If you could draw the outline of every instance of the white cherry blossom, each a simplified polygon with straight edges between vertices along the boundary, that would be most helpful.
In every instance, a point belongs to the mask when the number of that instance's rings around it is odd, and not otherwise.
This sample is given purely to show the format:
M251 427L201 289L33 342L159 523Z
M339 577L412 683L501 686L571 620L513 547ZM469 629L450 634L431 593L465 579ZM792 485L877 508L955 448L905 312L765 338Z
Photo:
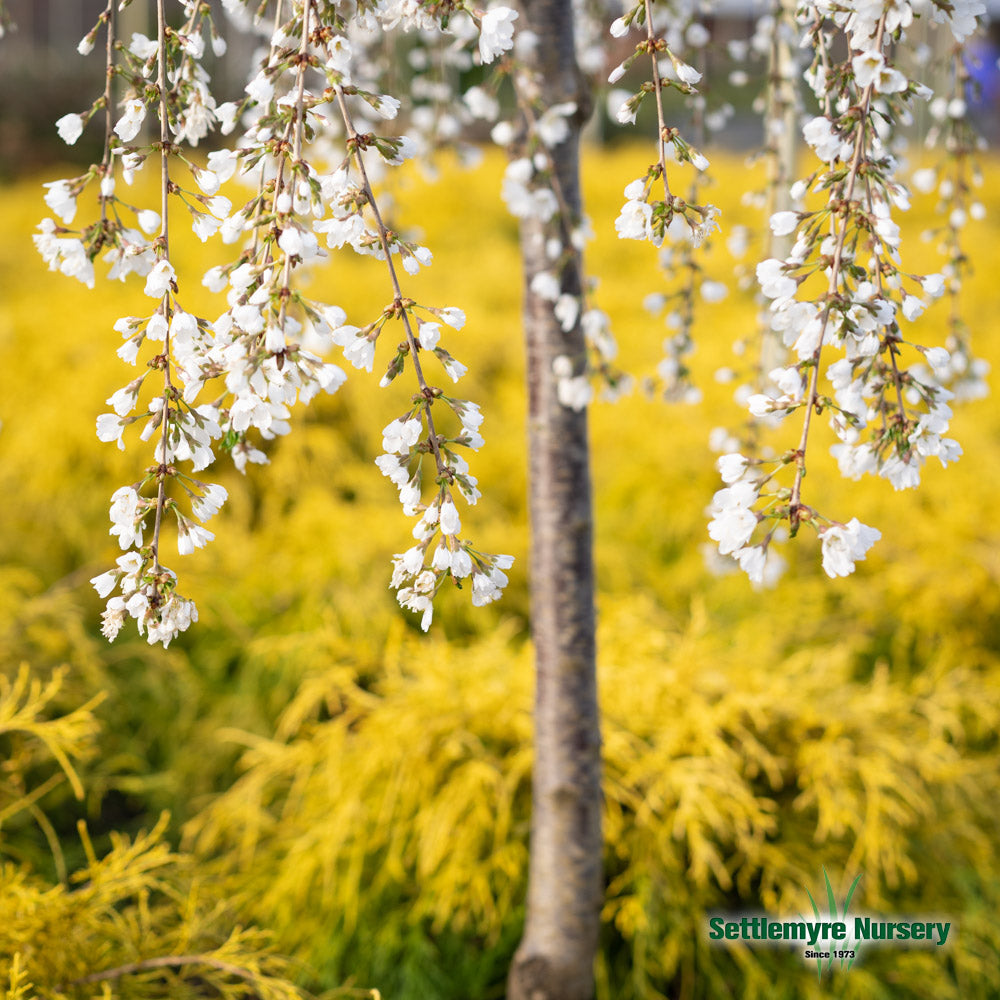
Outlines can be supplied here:
M847 576L854 572L856 562L865 559L868 551L874 543L881 538L881 532L859 522L857 518L853 518L846 524L836 524L830 526L821 532L823 570L829 577Z
M61 139L69 145L73 145L83 132L84 124L83 118L77 114L67 114L56 121L56 128Z
M146 109L144 103L137 99L131 99L125 102L124 113L113 128L115 132L123 142L129 142L137 136L141 128L146 115Z
M513 47L514 22L518 17L518 13L510 8L501 6L489 9L483 16L480 29L479 52L484 63L489 63Z

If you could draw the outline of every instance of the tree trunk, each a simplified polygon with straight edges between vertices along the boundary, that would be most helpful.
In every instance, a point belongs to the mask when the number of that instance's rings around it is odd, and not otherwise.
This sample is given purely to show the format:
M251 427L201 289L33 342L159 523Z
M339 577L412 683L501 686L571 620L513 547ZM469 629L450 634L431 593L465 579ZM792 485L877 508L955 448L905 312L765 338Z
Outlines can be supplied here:
M537 675L534 726L535 753L529 882L525 930L508 979L508 1000L590 1000L603 890L601 819L601 754L596 688L591 501L587 415L559 403L553 361L567 355L581 372L586 349L579 322L566 333L554 315L552 303L531 292L530 284L537 272L555 269L545 253L546 226L530 218L521 224L525 287L524 322L526 339L529 412L531 555L531 611ZM568 0L524 0L524 26L539 38L531 60L545 106L574 100L579 112L569 120L570 135L551 152L565 211L563 243L568 246L568 230L580 219L579 140L581 125L589 113L589 99L575 62L572 5ZM579 296L581 276L578 258L559 275L563 292ZM521 100L537 99L530 81L521 80Z

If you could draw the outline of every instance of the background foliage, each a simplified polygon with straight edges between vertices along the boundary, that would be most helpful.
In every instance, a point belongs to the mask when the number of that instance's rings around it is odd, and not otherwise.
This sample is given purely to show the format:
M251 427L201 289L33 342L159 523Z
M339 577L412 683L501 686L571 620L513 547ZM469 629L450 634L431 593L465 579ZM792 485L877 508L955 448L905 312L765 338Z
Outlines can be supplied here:
M7 498L0 533L0 664L12 680L25 662L39 679L61 678L38 717L84 719L69 757L87 797L79 804L70 781L52 782L29 808L14 807L59 769L3 730L0 848L4 857L2 906L55 905L70 891L66 873L93 871L75 825L85 817L97 858L155 856L171 868L165 889L152 867L136 869L122 894L107 896L95 936L137 925L145 891L160 901L157 945L168 949L195 880L211 886L206 948L249 920L270 930L303 987L372 986L393 999L497 997L519 932L529 824L531 659L527 628L523 397L515 227L496 197L502 164L492 157L475 176L447 169L436 187L411 174L398 181L402 222L420 223L436 264L410 283L421 296L467 310L463 360L487 417L475 535L485 549L519 556L504 602L476 611L457 593L424 637L388 593L388 557L410 537L392 489L373 466L381 429L406 403L357 372L342 391L297 414L292 435L269 446L271 467L221 476L232 498L213 526L219 540L182 567L203 620L165 652L124 634L109 648L96 630L100 604L85 582L116 554L106 534L110 490L135 476L142 452L99 445L93 420L128 371L115 359L113 321L142 300L141 289L123 285L119 299L47 273L28 243L41 203L35 181L0 191L8 238L0 248L0 493ZM713 577L703 568L704 508L718 484L706 443L711 428L740 421L730 390L711 377L755 321L750 298L737 292L707 309L695 366L704 402L678 409L642 394L593 410L608 882L599 982L601 997L991 997L1000 993L999 711L1000 532L991 513L1000 481L1000 415L990 400L959 408L952 427L966 454L954 469L929 468L919 492L894 495L887 482L843 483L831 465L810 467L810 488L825 492L824 507L881 527L884 536L853 579L826 580L810 538L789 547L790 571L773 591L754 592L741 575ZM957 923L947 949L873 950L831 987L795 954L708 946L707 911L806 913L825 866L842 892L862 872L854 908L867 913L944 915ZM583 169L596 238L588 258L603 281L596 301L612 315L626 367L641 374L654 368L665 331L641 309L641 296L660 282L650 250L613 239L621 186L641 171L646 150L589 154ZM88 944L20 922L0 915L0 981L13 999L26 961L40 996L49 996ZM390 297L379 266L360 259L316 275L359 326ZM1000 360L993 281L985 265L966 289L979 354ZM733 159L712 194L727 227L756 220L739 198L755 178ZM932 217L927 199L915 205L905 262L917 271L939 268L932 246L914 238ZM205 249L187 234L181 276L186 298L206 266ZM719 240L709 270L727 279L735 266ZM973 228L982 260L998 234L990 221ZM149 977L136 996L174 995L163 978ZM943 303L923 319L945 331Z

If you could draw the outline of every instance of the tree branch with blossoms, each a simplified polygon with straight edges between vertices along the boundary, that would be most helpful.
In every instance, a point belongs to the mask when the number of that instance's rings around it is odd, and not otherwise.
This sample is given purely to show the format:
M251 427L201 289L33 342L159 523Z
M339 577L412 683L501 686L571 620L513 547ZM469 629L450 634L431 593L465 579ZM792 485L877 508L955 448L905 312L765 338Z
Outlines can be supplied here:
M466 2L363 7L356 22L328 0L277 1L265 58L239 101L216 106L202 62L208 33L217 56L226 50L205 3L179 0L180 24L171 28L159 0L157 39L116 40L113 3L79 45L89 52L103 26L109 70L104 92L88 109L59 119L59 134L72 143L103 108L106 138L103 160L84 174L49 184L45 201L60 221L45 220L36 239L49 266L94 285L94 260L103 252L116 279L138 274L157 306L150 316L120 319L121 359L134 364L144 346L155 351L146 366L163 374L163 388L140 406L145 374L108 397L113 412L98 417L98 437L124 446L124 430L139 421L142 441L159 434L146 477L114 494L112 532L132 555L94 583L105 596L125 585L110 602L105 631L115 635L127 613L151 636L172 638L196 612L176 596L174 575L161 562L167 512L176 518L178 549L184 555L212 539L203 523L225 502L225 490L180 470L186 461L196 474L213 460L216 439L239 468L268 458L259 443L288 432L291 404L340 387L346 375L303 346L310 335L341 348L351 364L371 370L380 335L398 320L403 331L381 383L388 386L411 364L416 387L407 409L385 429L380 467L399 489L405 513L420 516L413 546L394 560L393 581L402 602L430 625L432 603L444 580L471 580L475 604L498 597L510 558L483 554L461 539L456 493L474 504L479 491L461 449L480 445L480 408L434 384L426 363L432 354L456 382L465 369L441 343L442 326L461 327L461 310L420 304L404 294L397 261L408 274L430 263L431 253L390 228L368 164L397 165L419 145L405 136L384 135L363 116L393 120L401 103L373 83L352 79L372 39L397 28L450 39L454 67L471 65L473 44L485 66L513 50L516 13L504 6L481 10ZM930 92L901 73L893 59L915 14L907 4L864 3L843 11L806 2L797 21L814 59L807 75L821 112L805 124L804 137L823 165L793 187L788 202L771 213L771 235L792 249L761 262L756 272L769 308L770 333L799 359L768 371L771 384L750 397L751 413L775 425L800 410L798 439L772 460L730 451L719 462L727 486L717 498L709 534L758 581L777 527L813 526L828 553L845 539L850 557L823 559L832 576L849 573L871 544L873 529L820 514L806 495L804 480L818 416L827 415L840 442L834 449L846 476L875 472L900 488L916 484L926 457L951 462L961 451L947 437L949 389L961 352L912 344L902 332L932 298L954 287L960 251L945 275L917 276L902 269L894 211L908 202L884 128ZM667 171L672 160L705 170L708 160L666 121L665 89L693 98L702 73L682 57L694 10L641 0L613 23L612 36L640 35L634 51L610 76L616 83L634 63L648 64L650 77L623 103L618 120L631 123L647 94L655 95L656 161L627 187L616 229L621 238L682 243L681 333L671 340L681 375L699 269L690 251L718 228L715 206L676 195ZM607 316L591 306L579 256L587 223L568 210L572 197L560 187L552 156L569 116L581 114L579 102L534 101L546 85L537 81L519 92L524 149L505 174L504 197L518 216L552 224L547 267L533 275L530 292L548 302L565 333L582 322L586 356L555 358L561 403L580 410L592 399L588 372L601 371L618 387L627 383L609 367L615 350ZM393 300L366 326L352 326L338 306L305 297L296 285L297 269L325 258L327 250L350 250L385 261ZM247 241L234 260L209 269L204 284L227 299L227 309L211 324L183 310L169 251L168 200L183 203L201 240ZM129 183L155 151L162 165L160 210L129 205L116 190L116 179ZM924 14L949 25L959 46L975 26L979 0L933 4ZM185 152L218 124L226 135L245 127L238 147L211 152L204 167ZM94 181L99 186L100 221L77 231L70 229L79 195ZM238 175L255 182L255 193L236 212L220 187ZM494 118L497 103L481 87L465 102L468 116ZM152 143L135 142L153 109L161 136ZM160 627L172 598L184 609L179 627ZM172 155L195 180L189 191L167 165ZM117 79L126 85L120 118L112 114ZM831 31L845 36L846 55L832 57ZM823 369L830 352L839 346L846 357ZM247 11L245 0L226 0L230 12ZM424 496L425 471L434 479L434 495ZM684 16L670 27L664 11ZM142 546L148 518L152 541Z
M835 64L829 54L826 19L820 7L799 8L815 57L807 77L824 111L804 125L803 136L825 166L811 175L803 187L826 193L826 204L819 209L775 212L770 223L775 235L795 234L795 243L786 259L768 259L756 267L761 290L771 302L771 326L800 358L797 364L770 373L777 389L750 397L751 413L779 422L798 409L804 416L797 446L772 460L750 459L738 452L723 456L719 465L727 487L715 494L709 531L721 554L731 554L754 581L760 581L776 526L786 521L791 536L805 523L814 528L822 541L824 571L831 576L847 576L881 534L853 518L846 523L824 516L802 498L813 417L827 412L840 443L833 448L844 474L854 478L871 471L889 479L897 489L917 485L921 464L934 454L946 465L961 453L956 443L943 437L950 415L947 389L903 365L903 348L907 345L935 365L945 351L906 342L899 320L914 321L931 298L942 291L941 275L922 277L903 271L899 254L899 227L891 218L891 207L908 208L908 194L895 177L897 164L875 120L896 121L907 101L930 96L927 88L906 78L892 62L891 53L910 22L909 8L885 9L874 3L837 20L847 42L847 58ZM826 369L833 396L820 391L821 357L831 343L843 348L847 356ZM777 478L789 466L792 470L791 486L778 485ZM826 291L808 298L808 290L825 279ZM764 537L752 544L758 525L765 525Z
M949 92L934 98L928 106L933 123L924 142L928 150L944 149L944 154L934 166L917 170L912 177L913 186L922 193L937 192L936 212L944 218L942 224L922 233L924 239L937 242L937 250L943 257L944 298L948 304L948 335L945 344L948 356L939 358L933 374L961 400L981 398L989 392L985 379L990 363L973 355L971 330L964 316L962 293L965 279L973 271L972 255L966 250L965 231L970 222L982 221L986 210L974 191L984 183L976 154L985 146L969 113L968 97L977 87L966 64L969 57L962 42L955 42L949 53Z
M652 16L656 8L655 0L643 0L613 23L610 30L613 37L623 37L631 28L645 25L646 37L636 45L635 52L611 72L609 82L614 83L621 79L634 62L644 55L649 57L652 78L623 103L617 114L620 123L633 123L644 97L651 92L655 95L657 111L657 162L651 165L644 176L630 183L625 190L626 202L615 225L621 238L648 240L659 248L668 233L676 241L686 239L698 247L711 232L718 230L716 206L691 204L672 193L666 166L668 159L690 163L699 171L708 167L708 160L681 136L679 129L666 125L662 93L668 87L689 95L701 77L700 73L675 55L655 29ZM657 181L663 185L664 198L650 200ZM660 55L666 55L663 65L672 67L672 75L666 78L661 72Z
M407 513L420 513L417 545L394 561L393 581L405 606L423 612L423 628L430 626L433 598L445 577L459 585L471 577L473 604L495 600L505 584L511 557L483 554L461 538L455 492L474 504L480 493L459 448L480 446L482 414L476 404L449 395L426 380L419 353L434 354L455 382L466 369L439 344L441 324L461 328L465 314L454 308L420 307L402 293L392 256L398 255L409 274L430 263L431 253L389 231L378 206L362 154L370 147L388 164L402 163L414 150L411 140L357 131L347 101L359 98L386 119L394 118L399 101L357 85L350 77L352 54L344 18L336 5L316 0L276 5L267 58L248 84L244 101L216 106L201 66L206 23L217 55L226 50L205 4L181 0L184 22L176 29L167 24L163 0L157 0L157 39L135 34L126 46L115 43L113 4L80 44L81 52L92 49L102 24L108 29L106 92L85 115L67 115L57 123L61 137L73 143L99 108L105 107L107 138L103 163L79 178L50 184L46 201L65 223L72 221L77 198L90 181L100 177L101 221L75 238L47 219L36 241L50 265L94 285L93 259L109 245L113 278L137 273L159 305L150 317L127 317L115 325L126 340L118 355L135 365L142 345L163 342L147 366L163 374L163 389L133 416L146 375L133 380L107 400L115 412L98 417L98 437L124 448L124 429L144 419L143 441L159 432L154 463L139 482L116 491L111 506L112 532L126 551L114 569L92 580L101 597L109 597L103 632L113 639L130 615L150 641L167 643L197 618L196 606L176 593L176 576L160 562L166 512L175 515L181 555L204 545L214 536L183 513L176 494L187 494L193 515L203 522L217 512L227 497L222 486L203 483L180 470L178 462L191 461L196 472L213 462L212 440L219 438L241 472L248 462L268 461L249 436L253 430L266 440L288 432L289 403L339 388L346 375L302 347L307 328L343 347L346 359L371 371L378 335L390 319L401 319L406 335L381 384L387 385L412 361L419 390L408 413L385 429L380 468L398 484ZM325 234L329 246L386 259L394 301L364 330L348 326L343 309L305 298L292 284L296 268L325 256L317 239ZM211 324L182 309L169 249L169 198L182 200L202 242L217 234L228 244L249 233L249 243L235 262L210 268L203 281L212 292L228 290L228 309ZM160 152L160 212L127 205L114 196L115 163L128 184L154 151ZM492 59L511 46L513 13L502 7L483 12L465 7L484 58ZM242 118L247 127L240 147L211 152L205 169L184 154L181 143L196 144L216 121L228 135ZM326 174L306 158L306 135L329 147L337 108L347 133L347 159ZM379 13L387 25L442 27L460 8ZM218 190L238 173L256 179L256 194L238 210ZM422 455L433 455L436 496L422 503ZM128 82L124 113L112 127L113 81L119 75ZM170 156L186 164L199 190L185 190L169 173ZM434 403L444 403L460 427L447 437L435 425ZM159 141L135 145L151 107L159 124ZM159 233L151 242L121 222L120 210L134 211L143 233ZM328 89L319 97L308 90L307 75L317 71L327 76ZM221 380L223 388L210 403L198 403L202 390ZM439 529L442 537L427 567L422 560ZM275 90L287 73L293 78L290 91L279 97ZM152 538L144 547L142 533L152 512ZM243 0L231 0L226 9L239 14ZM363 221L366 210L374 216L374 232ZM352 165L362 184L350 181Z
M620 124L633 124L646 94L655 95L657 161L624 189L626 201L614 225L620 239L648 240L660 250L660 264L670 277L677 278L677 287L665 294L652 293L644 303L654 315L670 305L665 322L674 330L664 341L665 356L657 368L665 399L696 402L701 394L691 383L687 359L695 347L691 334L697 295L712 303L724 297L727 289L719 282L702 281L702 266L694 253L717 228L718 209L710 204L699 204L701 175L709 166L709 160L683 137L678 127L667 125L663 91L675 88L691 109L700 144L706 133L704 100L695 87L703 73L677 55L685 44L691 46L700 60L708 36L693 5L671 2L656 4L656 0L643 0L611 24L612 37L624 37L633 29L645 29L645 37L636 44L634 53L612 71L608 82L617 83L633 65L647 57L651 77L617 109L616 118ZM690 163L696 170L686 199L672 192L667 163ZM658 183L663 187L663 199L653 197Z
M642 304L653 317L665 312L664 323L670 332L663 342L664 356L657 366L656 377L643 380L649 391L659 390L665 400L693 404L702 400L702 390L692 382L688 358L696 348L694 331L701 304L708 305L722 301L729 293L725 282L707 279L704 263L712 248L710 235L701 240L692 240L682 227L668 227L664 245L659 248L659 263L665 277L665 291L648 294ZM673 56L681 55L700 80L704 74L707 61L705 48L711 38L694 4L671 5L671 15L665 27L668 33L667 47ZM727 116L725 106L709 113L706 96L691 86L681 99L690 117L689 131L695 147L703 147L712 128L721 127ZM702 192L711 182L708 159L697 154L692 160L696 166L687 188L685 204L699 205ZM660 124L664 119L660 73L653 58L654 86L658 95L657 117ZM667 149L673 157L674 147L662 140L664 129L661 124L658 144L664 175ZM656 44L651 18L652 4L647 7L646 27L650 43Z
M795 180L799 145L799 121L801 106L798 83L801 77L793 4L786 0L774 0L769 13L758 20L749 39L732 39L727 46L730 57L740 66L729 75L732 85L746 86L755 73L746 69L755 57L763 84L752 104L762 110L764 145L748 159L748 165L762 160L767 171L764 189L744 192L742 203L764 212L759 254L765 259L785 258L793 247L791 235L785 226L779 236L766 221L773 217L783 219L800 207L806 184ZM748 398L777 388L769 373L783 370L787 348L771 325L766 299L743 265L738 266L739 288L753 287L758 308L754 331L734 342L735 363L716 369L716 381L735 384L734 397L745 417L736 428L716 427L710 437L710 449L724 456L741 455L747 464L758 458L764 445L762 422L745 412ZM784 560L770 547L766 556L765 570L754 583L767 586L777 581L784 569ZM741 259L747 252L751 234L747 227L738 227L728 235L727 247L734 258ZM732 561L706 546L708 566L721 573L733 567Z
M116 568L94 578L92 583L103 598L120 588L121 594L110 597L103 618L103 633L112 640L130 616L150 641L166 644L198 618L194 603L177 593L175 573L163 565L161 536L166 512L174 513L178 528L178 552L186 555L215 536L183 514L170 486L175 485L192 500L192 511L202 522L218 511L227 496L222 486L205 484L179 471L177 461L192 460L196 469L208 464L190 446L205 437L205 418L186 413L172 375L175 358L199 322L178 305L176 274L170 259L169 198L182 192L170 176L169 157L177 154L169 126L184 119L175 102L179 96L185 45L200 20L195 9L181 32L168 32L163 0L157 0L157 42L132 39L142 52L129 51L138 73L133 79L133 92L143 96L127 99L125 114L114 126L115 140L109 134L102 165L101 226L110 227L106 207L111 202L120 236L111 255L123 278L130 268L146 278L144 292L160 302L153 315L145 319L130 317L116 324L128 341L118 354L133 365L143 341L164 343L147 365L163 373L163 391L150 400L146 413L132 417L145 376L137 378L107 399L115 412L97 418L98 437L124 447L122 436L127 425L145 418L142 440L159 433L153 464L139 483L119 489L111 499L111 530L127 553L118 559ZM142 245L139 233L120 227L111 154L131 159L124 173L127 181L154 148L160 152L160 212L132 208L144 230L160 229L152 244ZM140 133L149 99L154 103L160 139L147 148L124 147ZM107 16L109 80L114 73L113 13ZM149 545L144 545L143 537L150 511L154 516ZM145 79L155 65L155 85L147 87ZM155 497L145 496L144 490L155 483ZM139 258L141 263L127 263L128 257ZM108 89L104 103L111 103Z

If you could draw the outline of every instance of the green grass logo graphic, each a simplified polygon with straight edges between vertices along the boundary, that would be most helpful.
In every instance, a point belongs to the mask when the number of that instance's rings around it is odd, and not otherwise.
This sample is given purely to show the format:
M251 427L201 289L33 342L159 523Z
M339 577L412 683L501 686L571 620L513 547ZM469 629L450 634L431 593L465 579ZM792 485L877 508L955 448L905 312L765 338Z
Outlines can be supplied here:
M827 872L824 865L823 873L827 894L829 913L829 920L835 921L841 918L846 924L851 901L862 876L861 874L857 875L850 887L844 900L842 912L838 912L838 908L834 891ZM831 949L825 960L825 969L823 957L816 958L818 980L822 980L823 973L832 968L836 951ZM850 954L839 957L841 968L851 969L857 954L857 944L851 949L843 949ZM808 887L804 887L813 908L814 914L817 919L822 919L823 915L819 908Z

